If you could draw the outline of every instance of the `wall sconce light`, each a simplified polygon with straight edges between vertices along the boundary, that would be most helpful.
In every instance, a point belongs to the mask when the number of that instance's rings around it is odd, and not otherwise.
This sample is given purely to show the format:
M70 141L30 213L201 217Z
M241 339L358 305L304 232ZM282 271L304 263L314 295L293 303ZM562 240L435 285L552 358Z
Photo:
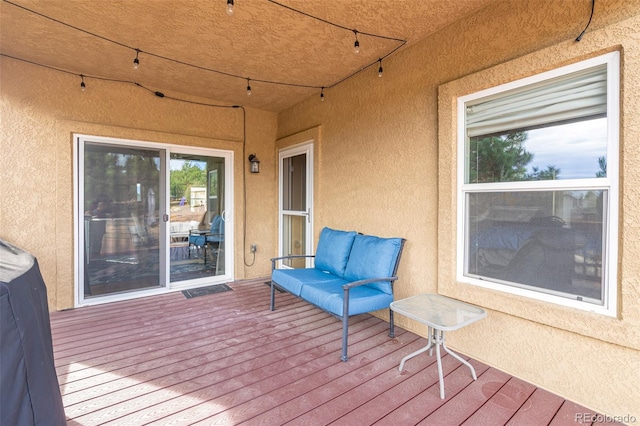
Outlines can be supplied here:
M260 162L256 156L255 154L250 154L248 158L248 159L250 163L250 172L253 173L259 173L260 171Z

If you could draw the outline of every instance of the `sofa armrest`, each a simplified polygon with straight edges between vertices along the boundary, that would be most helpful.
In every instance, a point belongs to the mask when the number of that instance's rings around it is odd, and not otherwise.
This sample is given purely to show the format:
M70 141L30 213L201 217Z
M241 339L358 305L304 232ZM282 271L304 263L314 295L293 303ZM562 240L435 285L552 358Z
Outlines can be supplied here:
M270 259L272 263L272 270L276 270L275 265L278 260L292 259L297 258L306 258L315 257L315 255L288 255L290 256L285 256L272 258Z
M346 290L355 287L376 282L386 281L390 281L392 282L398 279L398 277L381 277L379 278L374 278L363 280L356 281L348 283L343 285L343 289Z

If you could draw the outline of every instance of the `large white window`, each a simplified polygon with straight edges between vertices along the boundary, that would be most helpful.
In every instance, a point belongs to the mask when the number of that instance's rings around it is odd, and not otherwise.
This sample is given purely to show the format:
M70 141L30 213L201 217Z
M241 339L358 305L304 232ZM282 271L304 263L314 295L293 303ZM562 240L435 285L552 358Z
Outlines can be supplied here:
M457 277L460 281L615 316L616 299L618 194L619 54L615 52L459 98L458 103L458 245Z

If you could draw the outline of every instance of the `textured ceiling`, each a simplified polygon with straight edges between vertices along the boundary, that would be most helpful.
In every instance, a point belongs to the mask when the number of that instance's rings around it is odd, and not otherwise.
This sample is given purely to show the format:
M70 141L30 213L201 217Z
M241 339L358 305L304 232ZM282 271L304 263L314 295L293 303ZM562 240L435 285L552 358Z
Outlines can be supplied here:
M133 82L178 98L183 94L198 96L216 101L279 112L311 96L319 96L321 87L331 87L370 64L377 70L377 60L402 45L401 39L407 42L401 49L494 1L493 0L278 0L280 5L268 0L235 0L234 15L227 16L225 0L2 0L0 20L0 50L2 54L87 76L87 86L91 85L91 76ZM133 70L134 49L141 49L139 70ZM344 27L340 28L293 11L286 6ZM355 29L362 49L358 55L354 53ZM247 96L247 78L251 79L252 96ZM364 33L380 35L388 39L368 36ZM285 83L281 84L264 83L258 80Z

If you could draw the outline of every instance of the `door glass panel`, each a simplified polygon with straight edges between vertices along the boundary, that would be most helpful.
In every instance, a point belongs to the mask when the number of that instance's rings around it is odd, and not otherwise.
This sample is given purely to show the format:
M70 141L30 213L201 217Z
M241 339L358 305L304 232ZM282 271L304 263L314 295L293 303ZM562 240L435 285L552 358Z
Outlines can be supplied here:
M284 256L306 254L306 240L308 216L307 205L307 157L304 153L282 159L282 209L283 213L282 248ZM308 260L304 258L284 260L283 265L295 268L304 268Z
M283 249L285 256L294 255L305 255L306 239L306 232L307 216L300 216L284 215L283 220L283 231L284 235L283 242L284 242ZM284 265L294 268L305 268L305 258L296 258L294 259L288 259L283 262Z
M283 210L299 211L306 212L307 207L306 203L307 195L306 166L306 153L283 159L283 169L285 172L283 175Z
M160 235L161 178L161 152L153 150L100 144L87 142L84 146L83 194L84 226L84 298L88 298L152 288L162 286L161 274Z
M214 275L223 275L225 271L224 263L225 233L224 178L225 167L224 158L199 155L172 153L170 160L170 224L169 228L170 248L170 281L173 282L201 278Z

